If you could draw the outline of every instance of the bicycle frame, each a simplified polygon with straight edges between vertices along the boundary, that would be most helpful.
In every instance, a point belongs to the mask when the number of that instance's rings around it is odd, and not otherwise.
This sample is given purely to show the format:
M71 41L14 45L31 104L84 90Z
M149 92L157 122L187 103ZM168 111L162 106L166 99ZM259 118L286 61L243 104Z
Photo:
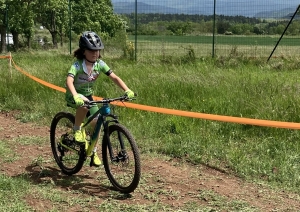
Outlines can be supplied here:
M90 136L90 139L87 150L86 151L86 155L91 155L94 148L98 139L100 133L102 125L104 129L103 128L104 135L102 136L107 136L108 131L107 133L108 124L111 122L119 123L118 122L117 116L110 114L110 107L108 103L104 103L98 110L96 113L89 117L85 120L82 126L82 131L85 132L85 127L86 127L98 116L97 121L92 133ZM112 118L111 120L107 120L107 118L108 116ZM109 149L111 153L111 148L109 143Z
M98 116L96 124L91 135L90 136L90 140L88 144L88 148L86 150L86 155L88 156L92 155L92 151L93 151L95 146L98 139L98 136L101 130L102 124L103 126L103 131L104 135L102 136L107 136L108 141L109 140L108 131L108 126L110 122L120 123L119 122L117 116L110 113L110 102L112 102L118 100L123 100L125 99L124 95L123 97L119 97L114 99L105 99L98 101L87 102L85 106L89 107L88 108L92 105L98 104L102 104L102 107L99 108L97 112L87 118L86 118L81 127L83 134L84 132L84 137L86 137L85 132L85 128ZM68 146L61 143L62 146L72 151L79 151ZM112 150L110 142L108 145L110 155L112 155ZM124 149L124 145L122 139L120 139L121 143L121 148ZM111 120L107 120L107 116L112 118Z

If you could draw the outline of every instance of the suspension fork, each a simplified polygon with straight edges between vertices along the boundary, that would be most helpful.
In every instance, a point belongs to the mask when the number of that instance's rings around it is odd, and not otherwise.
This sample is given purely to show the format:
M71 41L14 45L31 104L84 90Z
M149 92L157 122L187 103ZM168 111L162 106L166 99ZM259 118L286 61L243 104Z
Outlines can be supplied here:
M103 135L107 143L107 148L108 148L111 161L115 159L114 158L112 146L110 141L109 128L109 122L107 121L103 124L104 128L103 130L104 134L105 135Z
M107 146L109 151L110 159L113 161L117 161L119 160L118 155L114 155L113 149L110 141L109 128L109 124L110 122L119 123L117 119L114 117L115 119L108 121L107 121L103 124L104 128L104 135L105 139L107 142ZM123 140L120 132L118 130L117 134L118 132L118 138L121 148L121 150L123 150L125 149Z
M121 132L118 131L118 139L120 143L121 149L121 151L125 150L125 147L123 139L121 135Z

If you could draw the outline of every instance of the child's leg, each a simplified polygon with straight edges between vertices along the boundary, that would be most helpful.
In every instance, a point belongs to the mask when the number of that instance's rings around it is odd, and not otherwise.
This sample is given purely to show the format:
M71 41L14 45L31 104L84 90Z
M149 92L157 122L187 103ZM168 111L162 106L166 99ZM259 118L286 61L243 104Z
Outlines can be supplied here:
M97 145L100 134L100 131L99 134L97 136L94 149L93 151L93 155L92 159L91 164L95 166L99 166L101 165L101 161L99 157L98 158L97 149ZM95 107L90 108L88 115L92 115L96 113L98 111L98 107L97 106L93 106ZM94 118L90 124L90 125L92 129L92 131L94 131L98 117Z
M89 110L85 107L81 107L77 108L75 117L74 130L79 130L82 122L84 121L84 117L85 118L88 111Z

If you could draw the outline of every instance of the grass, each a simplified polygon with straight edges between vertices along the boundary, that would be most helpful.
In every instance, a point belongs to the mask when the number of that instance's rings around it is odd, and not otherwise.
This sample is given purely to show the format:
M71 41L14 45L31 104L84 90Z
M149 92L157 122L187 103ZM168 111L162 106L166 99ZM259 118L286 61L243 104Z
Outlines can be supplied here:
M25 180L23 176L20 176L16 178L11 178L4 175L0 174L0 192L1 190L0 199L0 210L3 211L31 211L30 207L27 206L23 200L25 192L29 189L29 183ZM19 192L19 190L23 190L23 192ZM8 195L11 198L7 198Z
M269 65L239 64L236 60L237 69L232 68L233 64L229 64L219 68L218 63L223 62L207 60L194 64L182 66L168 66L156 64L157 67L147 64L141 63L122 66L122 62L114 67L116 71L139 95L137 103L159 107L231 116L254 118L293 122L299 122L299 110L297 70L280 71L272 69ZM295 142L299 136L298 131L247 126L229 123L224 123L151 113L144 111L137 111L130 109L116 108L121 117L132 130L138 139L142 138L148 140L142 148L145 151L157 151L161 153L181 157L188 152L191 161L206 163L216 166L225 161L229 167L242 176L258 176L267 175L271 181L275 181L284 176L290 177L291 170L286 167L295 167L292 172L298 173L297 154L292 152L300 146ZM2 96L2 109L11 110L21 110L20 119L24 121L43 120L48 124L54 113L65 109L64 94L44 87L18 73L14 72L14 78L6 82L9 89ZM14 59L22 68L36 76L49 82L63 87L65 74L69 65L65 62L72 59L65 54L58 57L54 55L48 55L43 60L41 55L26 57L26 54L15 54ZM103 77L104 81L96 86L96 93L100 96L115 96L122 93L111 82ZM275 176L271 171L273 166L280 166L283 170ZM298 179L293 182L289 179L288 185L292 184L299 185ZM43 61L43 66L38 67L38 63L34 61ZM136 122L143 123L137 127Z
M163 63L153 58L148 60L142 59L135 63L109 57L104 59L111 67L138 95L137 104L220 115L293 122L300 122L299 109L299 85L298 74L299 62L297 58L282 58L266 63L260 59L252 60L236 55L235 57L197 58L195 62L181 64L175 63ZM116 107L115 112L120 115L120 120L129 128L137 140L142 153L150 153L161 154L183 159L196 164L205 164L232 173L248 180L261 181L275 187L283 187L299 193L300 178L299 131L295 130L253 126L168 115L120 107ZM35 122L49 126L52 118L57 111L68 110L73 111L65 106L64 94L41 85L31 80L13 69L12 79L9 72L3 71L0 74L1 85L0 90L0 111L19 111L18 118L24 122ZM59 86L64 87L66 73L72 61L71 55L55 52L35 52L33 53L14 53L13 58L17 65L34 76ZM121 91L108 80L105 76L101 76L101 82L97 83L95 95L105 97L109 97L121 95ZM212 205L226 203L214 194L201 191L196 197L206 199ZM49 189L42 193L45 198L59 203L72 200L60 200L61 196L51 195L51 184ZM101 211L108 211L116 206L116 202L110 201L96 207ZM134 206L125 204L119 207L129 211L141 211L146 210L146 206ZM3 176L4 182L16 187L23 179L13 179ZM236 208L248 207L242 202L228 202L226 206L219 207ZM25 136L21 141L25 144L36 144L40 143L40 138L27 139ZM154 204L150 210L156 211L167 210L164 205ZM8 70L6 60L0 60L0 66L1 70ZM28 210L21 202L13 207ZM166 195L177 197L170 191L161 190ZM157 196L149 193L146 198L156 200ZM174 61L180 60L183 56L172 55ZM0 148L7 152L7 146L1 144ZM28 183L21 185L27 189ZM38 163L41 158L33 162ZM16 193L16 198L21 198Z

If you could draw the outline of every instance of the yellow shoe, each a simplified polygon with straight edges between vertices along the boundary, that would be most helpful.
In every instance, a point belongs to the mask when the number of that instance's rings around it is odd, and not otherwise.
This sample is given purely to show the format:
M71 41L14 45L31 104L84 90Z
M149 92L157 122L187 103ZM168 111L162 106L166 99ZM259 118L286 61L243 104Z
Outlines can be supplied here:
M81 129L83 140L86 140L86 133L84 128L82 128ZM81 128L83 126L83 124L81 124Z
M80 143L84 143L85 141L82 134L81 130L77 130L75 131L74 132L74 138L76 142Z
M99 167L102 163L96 152L93 152L95 153L91 156L92 164L94 166Z

